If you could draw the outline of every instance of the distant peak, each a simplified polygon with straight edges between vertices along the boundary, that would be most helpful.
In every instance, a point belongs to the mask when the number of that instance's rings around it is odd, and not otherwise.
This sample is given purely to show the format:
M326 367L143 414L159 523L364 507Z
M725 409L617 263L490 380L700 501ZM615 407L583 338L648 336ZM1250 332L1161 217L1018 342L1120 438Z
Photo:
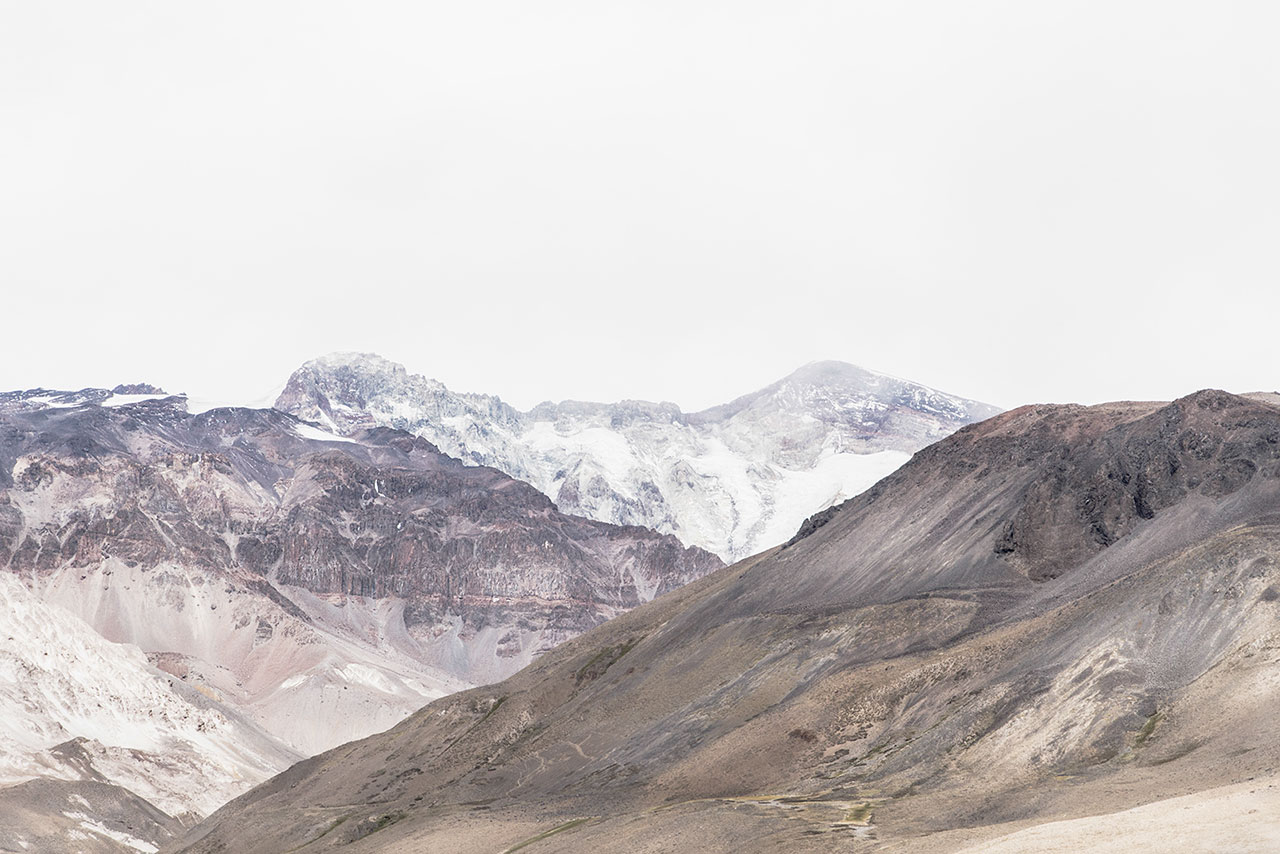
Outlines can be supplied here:
M866 369L850 363L836 360L822 360L806 363L788 375L787 380L799 380L818 383L852 379L865 379L869 377L879 377L892 378L888 375Z
M407 373L407 369L401 364L385 358L377 353L349 351L337 351L313 359L305 363L303 367L317 367L330 369L346 367L374 371L382 371L396 373Z
M121 384L116 386L110 390L113 395L163 395L167 393L164 390L156 386L145 383L138 383L134 384Z
M1245 398L1220 389L1207 388L1199 390L1176 400L1175 404L1191 406L1201 409L1219 410L1245 404Z

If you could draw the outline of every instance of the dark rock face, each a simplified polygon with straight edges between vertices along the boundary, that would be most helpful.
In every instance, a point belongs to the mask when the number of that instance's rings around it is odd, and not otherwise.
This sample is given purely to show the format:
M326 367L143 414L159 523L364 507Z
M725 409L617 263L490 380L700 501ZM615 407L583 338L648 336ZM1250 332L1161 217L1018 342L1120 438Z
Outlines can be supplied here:
M1279 696L1280 404L1207 390L1170 403L1025 407L967 428L925 450L868 492L813 520L788 546L740 562L585 633L503 683L438 700L393 730L311 759L233 802L186 837L186 852L337 849L343 840L317 836L323 821L370 822L392 813L398 819L364 850L502 850L535 841L548 851L687 849L733 851L979 850L1009 822L1039 823L1111 812L1237 783L1259 792L1280 782L1280 742L1272 725ZM1258 809L1238 816L1241 850L1271 850L1273 824ZM1146 851L1168 850L1168 838L1148 837Z
M1075 413L1067 412L1044 419L1014 447L1000 446L998 453L1008 453L1035 473L1017 512L1003 523L993 549L1038 582L1058 576L1131 533L1137 525L1194 494L1213 499L1224 498L1246 485L1255 476L1275 477L1280 465L1280 427L1273 418L1260 415L1256 404L1223 391L1202 391L1163 407L1135 423L1120 425L1078 444L1066 445L1054 439L1069 432Z
M514 623L542 627L561 640L722 565L714 556L641 528L624 528L561 514L542 493L493 469L463 466L424 440L393 430L376 427L347 440L315 430L280 412L222 409L190 417L176 400L153 400L110 408L91 405L33 409L28 398L15 394L0 402L0 456L5 489L0 493L0 564L14 572L38 575L67 567L92 567L110 559L145 568L175 563L246 584L301 615L277 588L290 585L322 595L403 599L406 628L426 631L439 622L460 621L465 631Z

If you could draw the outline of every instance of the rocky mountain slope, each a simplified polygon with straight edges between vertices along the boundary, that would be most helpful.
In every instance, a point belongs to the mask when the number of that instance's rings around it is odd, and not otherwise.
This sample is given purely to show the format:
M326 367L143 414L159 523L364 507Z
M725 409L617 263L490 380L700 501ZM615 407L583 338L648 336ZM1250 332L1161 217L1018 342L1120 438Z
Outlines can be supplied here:
M504 683L445 697L388 731L305 761L221 809L174 848L185 852L460 851L1066 851L1092 841L1129 851L1274 851L1280 843L1280 743L1272 723L1280 686L1280 412L1276 399L1203 391L1171 403L1025 407L969 427L931 446L865 494L814 518L786 545L719 571L560 646Z
M42 777L42 785L0 789L0 850L70 850L73 846L106 849L129 839L153 850L171 837L178 824L199 819L241 792L302 758L232 709L150 664L139 648L109 642L65 609L44 603L9 573L0 576L0 786ZM40 793L58 805L38 811L28 799ZM58 829L58 819L72 819Z
M0 788L0 850L7 852L56 852L60 854L155 854L180 834L183 828L181 823L122 786L90 780L67 781L59 779L39 778Z
M371 354L337 354L309 362L293 374L275 407L343 434L376 426L396 427L426 438L447 453L471 464L492 466L537 487L563 511L614 523L650 527L733 561L786 540L808 515L858 493L901 465L912 452L970 422L994 415L998 409L840 362L816 362L765 388L703 412L683 413L675 404L628 401L612 404L574 402L546 403L522 413L494 396L453 392L437 381L408 373L404 367Z
M145 386L68 393L40 391L0 394L0 589L8 609L0 625L8 639L0 664L14 679L0 694L5 779L40 777L103 782L125 787L168 815L201 814L297 758L388 727L434 697L511 674L547 648L721 565L715 557L648 530L615 526L561 514L540 492L493 469L462 465L422 439L382 427L339 437L276 410L219 409L189 415L184 400Z

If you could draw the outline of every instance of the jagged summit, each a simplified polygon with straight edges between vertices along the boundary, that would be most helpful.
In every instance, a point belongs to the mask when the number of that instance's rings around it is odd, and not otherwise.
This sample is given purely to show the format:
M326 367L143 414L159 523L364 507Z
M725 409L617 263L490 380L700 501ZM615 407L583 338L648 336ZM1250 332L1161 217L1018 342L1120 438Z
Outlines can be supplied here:
M369 368L400 373L407 373L405 367L376 353L359 351L334 351L311 360L306 364L313 364L328 367L339 367L346 366L354 368L368 367Z
M307 362L291 378L275 407L340 433L381 425L414 432L471 465L490 465L536 486L563 510L604 521L650 527L733 560L788 539L806 516L865 489L924 445L999 409L841 362L813 362L761 390L697 413L685 413L675 403L628 400L610 403L576 401L546 402L521 412L494 395L460 393L374 354L338 353Z
M146 383L136 383L132 384L120 384L111 389L112 395L136 395L165 396L168 394L164 390L156 386Z

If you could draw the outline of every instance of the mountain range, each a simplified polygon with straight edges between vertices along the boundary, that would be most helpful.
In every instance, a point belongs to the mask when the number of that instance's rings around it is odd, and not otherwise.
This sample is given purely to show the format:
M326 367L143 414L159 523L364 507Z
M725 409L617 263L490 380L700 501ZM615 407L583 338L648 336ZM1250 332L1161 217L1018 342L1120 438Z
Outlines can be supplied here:
M1042 852L1273 851L1280 847L1280 744L1271 725L1280 690L1280 396L1201 391L1170 403L1023 407L966 427L914 455L910 462L857 497L814 516L786 543L699 579L560 645L506 681L439 699L388 731L313 757L224 806L173 849L189 853L309 851L735 851Z
M861 492L905 462L913 452L965 425L997 414L997 408L841 362L814 362L759 390L710 409L685 414L676 404L629 400L611 404L570 401L542 404L521 412L493 395L461 393L373 354L344 353L313 360L294 372L274 407L340 434L380 426L401 429L427 439L444 452L469 464L491 466L540 489L561 511L615 524L645 526L733 561L786 541L808 515Z
M307 756L392 726L429 700L510 676L560 643L723 565L699 540L728 554L789 537L805 516L899 465L911 450L987 410L966 401L846 365L822 362L722 407L688 416L671 404L546 404L521 414L494 397L457 394L375 356L345 355L315 360L295 373L272 409L208 406L145 383L75 391L32 390L0 394L0 632L5 632L1 783L0 850L73 844L83 851L157 850L230 798Z
M717 557L646 529L611 525L561 513L542 493L491 468L462 465L419 437L381 427L339 437L277 410L217 409L191 415L184 400L148 386L68 393L39 390L0 395L0 560L6 641L0 664L10 681L2 693L0 781L42 780L38 788L0 790L0 802L35 790L61 804L52 813L84 815L67 830L108 851L118 844L112 832L157 848L174 826L133 810L131 826L110 825L76 798L118 811L141 797L157 814L186 823L300 758L390 726L432 698L512 674L544 650L648 599L722 566ZM47 822L38 817L22 829L0 827L0 848L40 839Z

